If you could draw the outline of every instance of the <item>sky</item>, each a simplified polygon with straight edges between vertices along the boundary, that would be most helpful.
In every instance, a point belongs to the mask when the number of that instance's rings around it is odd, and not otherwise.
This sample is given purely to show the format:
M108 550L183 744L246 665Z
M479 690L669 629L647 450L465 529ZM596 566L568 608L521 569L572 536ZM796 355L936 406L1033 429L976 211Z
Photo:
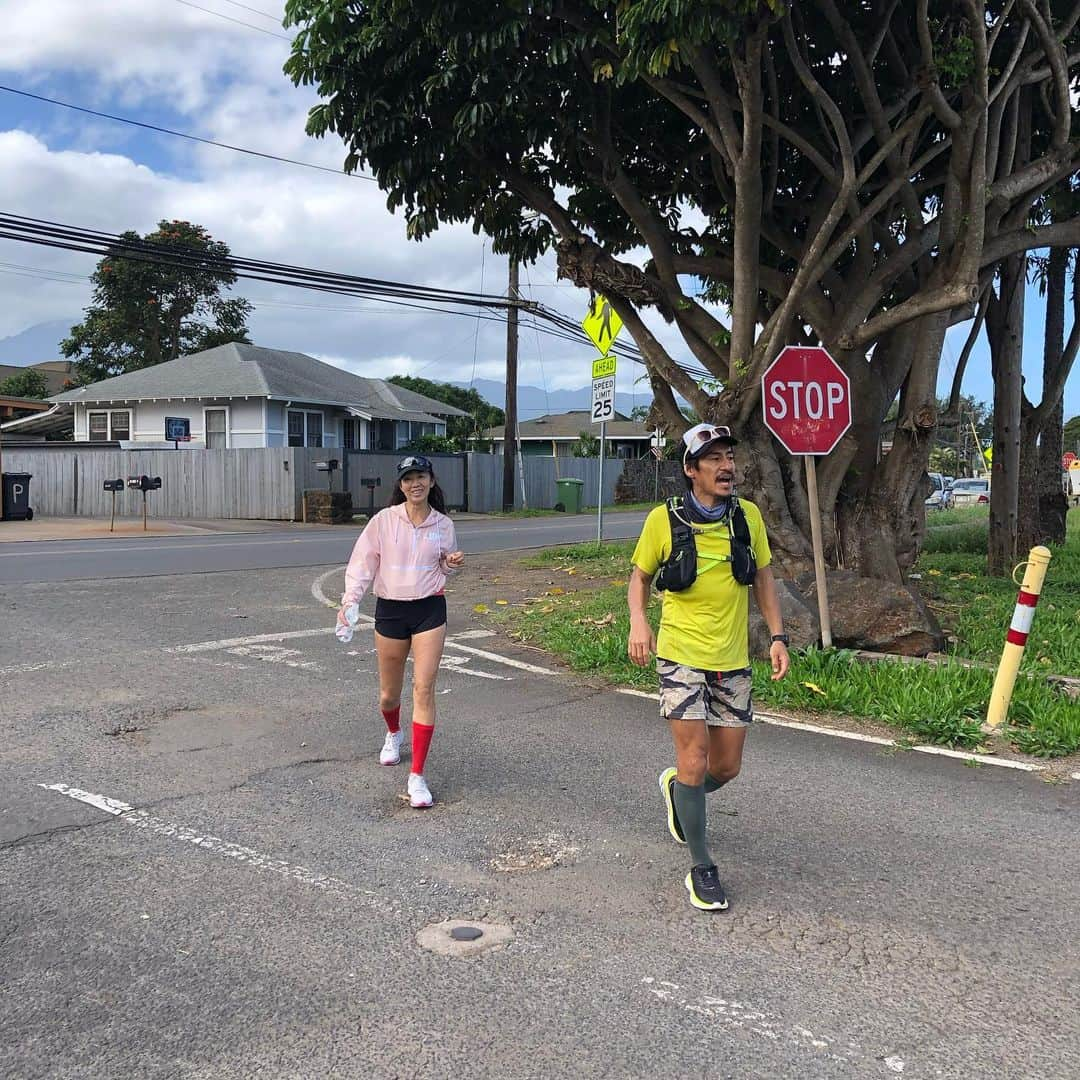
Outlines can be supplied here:
M152 230L160 219L182 218L203 224L237 255L454 289L506 293L507 265L469 226L446 226L421 244L406 240L404 219L386 209L384 195L373 182L264 160L103 120L0 91L0 210L111 232ZM294 88L281 69L290 47L278 0L4 0L5 33L0 38L0 84L207 138L338 169L345 156L340 140L314 140L304 133L305 114L316 99L311 88ZM236 291L256 305L249 325L254 343L304 352L370 377L402 373L445 381L503 378L505 360L504 326L464 316L418 312L373 302L334 298L259 282L240 282ZM77 319L89 300L94 257L0 240L0 339L54 319ZM550 390L580 387L588 383L593 352L522 326L518 381ZM577 319L585 314L587 294L557 279L553 252L521 271L522 293ZM1042 302L1030 296L1024 367L1040 382ZM982 400L993 397L985 345L979 344L964 389ZM642 367L623 362L617 387L647 405L650 396ZM645 315L652 329L680 362L694 362L678 335L650 312ZM947 392L966 330L952 330L941 363L941 390ZM1080 372L1074 372L1066 393L1066 415L1080 413Z

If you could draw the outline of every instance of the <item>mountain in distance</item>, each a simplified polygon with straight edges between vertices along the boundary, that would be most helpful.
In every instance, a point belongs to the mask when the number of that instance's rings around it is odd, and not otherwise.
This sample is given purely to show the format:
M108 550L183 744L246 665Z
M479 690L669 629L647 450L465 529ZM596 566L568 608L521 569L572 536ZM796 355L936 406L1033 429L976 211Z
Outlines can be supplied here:
M70 334L72 327L81 321L81 316L77 315L67 320L54 320L33 325L16 334L0 339L0 364L16 366L26 366L37 363L62 359L59 343Z
M592 393L590 384L577 389L546 391L542 388L518 384L518 408L520 421L529 420L548 414L558 414L576 410L590 410ZM454 381L453 385L466 389L471 386L490 404L503 408L505 403L505 384L501 381L486 379L478 379L471 383ZM652 399L650 390L637 394L617 392L615 402L615 410L628 416L635 405L650 406Z

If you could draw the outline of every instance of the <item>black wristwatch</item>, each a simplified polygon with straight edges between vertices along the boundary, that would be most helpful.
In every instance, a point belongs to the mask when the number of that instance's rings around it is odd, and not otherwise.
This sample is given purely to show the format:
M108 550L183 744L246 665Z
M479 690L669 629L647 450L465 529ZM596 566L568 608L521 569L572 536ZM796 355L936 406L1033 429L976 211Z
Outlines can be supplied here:
M771 641L774 643L778 642L784 644L786 648L790 643L789 635L785 633L772 635Z

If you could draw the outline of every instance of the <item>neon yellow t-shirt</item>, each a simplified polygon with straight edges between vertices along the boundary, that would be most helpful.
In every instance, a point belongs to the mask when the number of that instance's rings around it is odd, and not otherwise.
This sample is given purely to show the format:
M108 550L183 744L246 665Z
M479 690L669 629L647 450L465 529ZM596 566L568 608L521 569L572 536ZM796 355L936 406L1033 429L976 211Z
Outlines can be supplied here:
M700 525L694 524L697 550L697 579L688 590L664 593L657 647L658 656L673 662L707 671L730 671L749 667L748 643L749 590L734 580L730 558L730 532L727 524ZM666 504L652 510L647 518L632 557L632 563L649 576L655 575L661 563L670 555L672 543ZM754 503L740 498L739 503L745 513L757 566L762 569L771 563L771 554L762 515Z

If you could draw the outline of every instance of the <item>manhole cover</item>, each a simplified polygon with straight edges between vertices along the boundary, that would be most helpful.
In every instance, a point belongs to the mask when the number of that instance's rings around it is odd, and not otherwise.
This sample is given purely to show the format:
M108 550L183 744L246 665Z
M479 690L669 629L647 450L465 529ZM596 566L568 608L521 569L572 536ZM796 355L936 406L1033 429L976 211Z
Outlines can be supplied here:
M513 930L508 925L460 920L448 920L422 928L417 935L417 943L422 947L439 955L457 958L471 958L486 952L505 947L514 937Z
M483 930L475 926L456 926L450 932L450 937L456 941L473 941L477 940L483 936Z

